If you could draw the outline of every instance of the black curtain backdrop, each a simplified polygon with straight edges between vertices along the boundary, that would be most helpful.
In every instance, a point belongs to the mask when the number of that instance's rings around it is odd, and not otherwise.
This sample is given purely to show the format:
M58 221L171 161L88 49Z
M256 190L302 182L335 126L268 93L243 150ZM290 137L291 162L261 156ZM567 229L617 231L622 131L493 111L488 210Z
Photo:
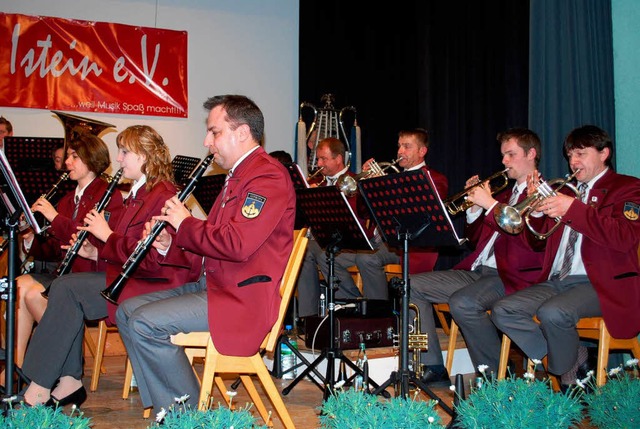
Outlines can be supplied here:
M334 107L355 106L362 133L362 162L373 156L378 161L390 161L396 158L397 134L401 129L423 127L429 131L431 145L427 158L428 165L448 176L450 195L462 191L467 178L476 174L485 177L503 168L496 134L509 127L527 127L528 114L529 1L519 0L453 1L400 1L381 9L371 9L371 3L336 0L310 1L300 1L300 100L322 107L321 96L327 92L335 95ZM450 256L440 258L437 268L448 268L460 258L459 252L452 251ZM454 222L460 232L464 215L458 215Z
M455 1L444 2L422 1L402 1L380 9L373 9L370 2L348 2L337 0L300 1L300 100L322 107L321 96L327 92L335 95L334 107L355 106L362 133L362 161L374 156L377 161L392 161L396 156L398 130L423 126L429 131L431 144L427 158L428 165L449 177L450 194L463 190L466 179L475 174L485 177L502 168L496 133L510 127L527 125L528 113L529 1L517 0Z

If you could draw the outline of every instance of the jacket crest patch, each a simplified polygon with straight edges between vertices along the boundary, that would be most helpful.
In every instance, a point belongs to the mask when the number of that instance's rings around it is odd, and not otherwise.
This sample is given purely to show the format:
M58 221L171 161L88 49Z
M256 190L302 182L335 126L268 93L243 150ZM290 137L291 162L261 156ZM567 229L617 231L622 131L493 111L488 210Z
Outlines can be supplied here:
M257 194L253 193L248 193L246 198L242 206L241 211L243 216L249 219L256 218L260 214L263 207L266 201L266 198Z
M625 202L623 212L624 216L628 219L634 221L638 220L638 219L640 215L640 205L636 203L632 202Z

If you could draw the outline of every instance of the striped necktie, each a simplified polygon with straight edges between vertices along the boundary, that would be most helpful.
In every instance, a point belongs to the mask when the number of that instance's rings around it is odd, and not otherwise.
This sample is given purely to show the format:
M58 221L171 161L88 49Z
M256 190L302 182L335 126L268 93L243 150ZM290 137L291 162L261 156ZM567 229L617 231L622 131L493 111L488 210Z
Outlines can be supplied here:
M74 200L75 206L72 217L72 220L75 220L77 216L79 207L80 199L81 198L77 195L75 195Z
M573 229L571 229L569 235L562 264L558 276L561 281L571 273L572 264L575 252L575 246L579 233ZM582 182L578 187L580 194L581 200L583 201L586 194L587 184Z

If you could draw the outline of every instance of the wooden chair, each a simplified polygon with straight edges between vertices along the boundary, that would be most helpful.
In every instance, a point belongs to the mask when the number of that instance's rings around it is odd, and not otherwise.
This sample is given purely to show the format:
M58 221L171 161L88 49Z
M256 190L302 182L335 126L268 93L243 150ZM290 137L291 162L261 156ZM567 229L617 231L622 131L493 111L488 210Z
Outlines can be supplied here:
M93 370L91 378L90 391L94 392L97 390L100 376L101 373L106 373L106 370L103 365L103 361L106 344L107 334L117 332L117 326L107 326L105 320L101 320L98 325L98 335L97 344L94 342L89 329L85 326L84 339L85 345L94 358Z
M199 409L208 409L214 383L224 395L226 391L221 374L239 374L243 384L261 416L268 425L270 421L270 416L256 389L251 376L256 374L276 410L285 428L294 428L293 422L264 362L260 352L248 357L243 357L223 355L217 351L211 339L209 332L195 332L186 334L179 334L172 337L172 342L183 346L187 349L193 347L206 347L204 367L199 402ZM262 344L261 349L269 353L273 352L278 342L289 302L293 294L299 270L302 263L307 243L306 229L294 232L294 245L280 287L280 292L282 299L277 320Z
M580 319L576 327L580 338L595 340L598 342L598 353L596 375L596 384L599 386L605 385L606 380L608 361L610 350L630 350L635 358L640 359L640 343L637 336L629 339L619 339L611 337L604 321L603 317L591 317Z

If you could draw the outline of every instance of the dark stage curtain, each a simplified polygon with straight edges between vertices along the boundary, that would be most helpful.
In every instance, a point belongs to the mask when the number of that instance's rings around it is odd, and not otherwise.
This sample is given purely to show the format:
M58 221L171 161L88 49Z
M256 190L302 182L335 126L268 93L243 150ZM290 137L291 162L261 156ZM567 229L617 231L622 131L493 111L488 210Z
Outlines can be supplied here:
M569 172L568 164L563 155L562 145L566 136L572 129L585 124L596 125L607 131L611 137L615 136L615 119L611 7L610 0L535 0L531 5L530 90L530 127L538 132L544 145L541 170L547 178L561 177Z
M528 125L529 1L517 0L469 1L399 1L377 10L368 2L348 2L337 0L309 1L300 1L300 100L321 106L321 95L333 92L337 108L352 105L357 109L358 122L362 129L362 160L374 157L379 161L389 161L396 158L398 130L423 126L430 131L431 147L427 156L428 165L448 176L450 195L462 190L466 179L475 174L485 177L502 168L496 133L510 127Z

